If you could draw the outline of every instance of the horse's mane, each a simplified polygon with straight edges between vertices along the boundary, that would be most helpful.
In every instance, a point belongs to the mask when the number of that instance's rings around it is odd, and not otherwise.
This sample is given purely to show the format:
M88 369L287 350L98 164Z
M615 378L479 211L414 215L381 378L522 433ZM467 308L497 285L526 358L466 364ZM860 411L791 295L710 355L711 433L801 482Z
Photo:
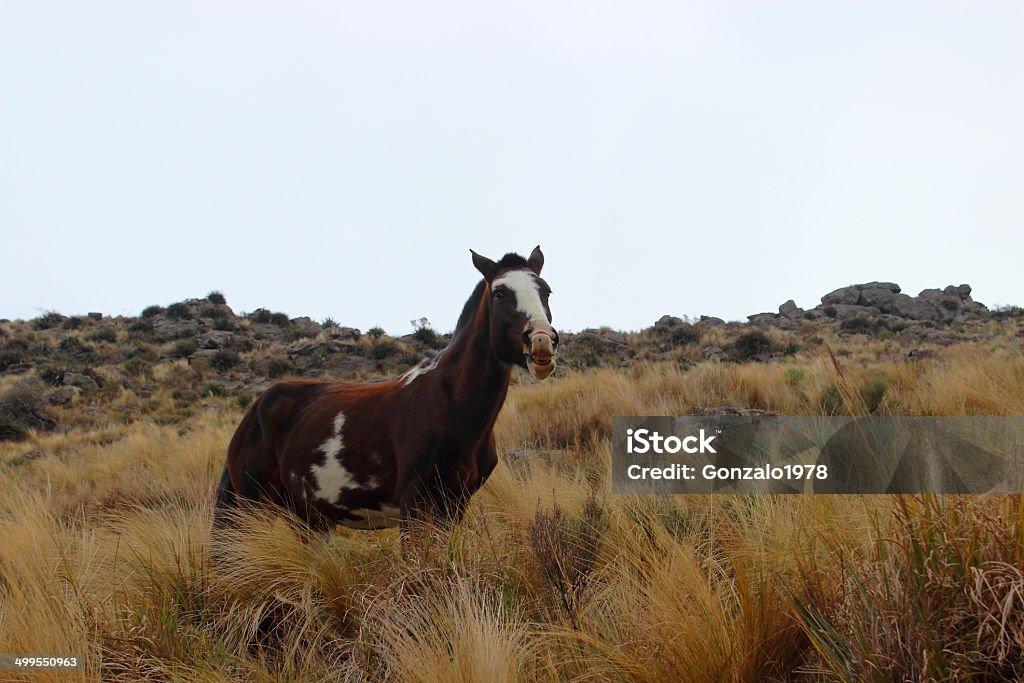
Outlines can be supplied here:
M477 305L485 287L485 280L481 279L466 302L458 319L452 338L454 339L462 330L467 328L471 325L477 309ZM498 269L527 268L528 264L526 259L515 253L506 253L497 263Z

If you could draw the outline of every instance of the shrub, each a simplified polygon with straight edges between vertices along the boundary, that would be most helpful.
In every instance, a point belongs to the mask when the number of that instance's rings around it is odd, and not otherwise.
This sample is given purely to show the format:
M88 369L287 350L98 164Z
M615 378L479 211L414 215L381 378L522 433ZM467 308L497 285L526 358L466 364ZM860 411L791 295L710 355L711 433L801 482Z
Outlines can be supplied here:
M62 329L69 330L76 330L81 328L85 325L86 319L80 316L70 316L61 325Z
M267 372L267 376L271 378L277 378L286 375L291 374L295 372L295 367L291 360L286 357L274 357L269 362Z
M598 335L591 332L580 332L566 346L563 356L567 363L576 367L594 367L601 364L603 351L603 344L601 339Z
M386 333L384 329L378 326L375 326L367 330L366 334L370 339L375 341L383 337Z
M224 294L218 290L214 290L209 292L206 298L208 302L215 304L224 305L227 303Z
M6 341L0 348L0 372L8 368L26 361L30 356L29 344L24 340L19 338L15 338Z
M27 378L17 383L0 398L0 440L17 441L27 439L29 429L50 431L56 427L56 421L47 409L44 399L45 387L41 381L35 378Z
M166 313L170 318L178 320L188 320L194 318L190 307L186 304L182 302L172 303L166 310Z
M672 344L678 346L683 346L697 343L700 338L695 328L691 323L684 322L672 327L669 334L669 338Z
M165 312L165 310L162 306L156 305L152 305L143 309L141 313L141 318L146 319L158 316Z
M264 324L273 324L283 328L291 325L291 321L287 314L280 312L271 312L264 308L259 308L248 314L246 317L253 322Z
M210 366L214 369L221 372L229 371L240 363L240 356L234 351L226 349L220 349L210 358Z
M127 358L137 357L152 363L156 362L159 358L159 354L150 346L145 344L141 344L131 348L127 353Z
M332 327L338 327L337 323L330 317L326 317L321 324L321 327L325 329Z
M134 357L129 359L122 364L122 368L127 375L134 378L152 378L152 364L139 357Z
M170 353L171 357L176 358L186 358L190 356L198 350L198 343L193 339L183 339L176 342Z
M63 353L72 354L81 352L87 349L78 338L68 336L62 338L57 345L57 349Z
M547 588L548 608L564 614L574 627L578 629L577 616L581 597L596 564L601 541L609 523L607 515L592 493L584 504L581 517L577 519L568 517L556 502L550 513L538 508L530 529L531 548Z
M201 311L200 315L203 317L210 318L214 320L222 320L228 318L228 310L224 307L213 305L206 305Z
M90 341L98 342L115 343L117 342L117 333L113 328L104 326L88 334L86 338Z
M392 340L377 338L374 342L370 350L370 357L379 362L399 353L400 349L397 343Z
M34 329L39 330L50 329L61 325L66 317L55 311L46 311L40 316L32 321L32 325Z
M767 336L762 332L758 330L754 330L746 333L737 338L733 345L733 354L737 359L744 360L753 359L771 350L771 343Z
M786 370L784 374L784 379L787 384L791 386L797 386L803 382L807 374L804 368L791 367Z
M44 382L49 385L54 386L60 385L63 381L64 375L71 370L67 367L59 364L47 363L36 368L36 375Z
M128 330L133 333L140 334L147 334L153 332L153 325L150 319L140 318L129 325Z
M223 397L228 395L227 389L222 384L210 381L204 385L201 391L204 394L216 397Z
M837 385L831 383L823 389L818 402L821 414L830 416L833 415L842 415L847 413L845 397Z
M410 321L414 328L413 337L416 341L430 348L435 349L439 348L442 344L438 334L432 328L429 322L426 318L420 318L422 319Z
M867 380L864 385L860 388L859 394L868 412L874 413L880 406L889 386L885 378L878 377Z
M869 319L865 317L857 317L842 321L840 325L840 330L853 334L869 334L874 331L875 327L874 323Z

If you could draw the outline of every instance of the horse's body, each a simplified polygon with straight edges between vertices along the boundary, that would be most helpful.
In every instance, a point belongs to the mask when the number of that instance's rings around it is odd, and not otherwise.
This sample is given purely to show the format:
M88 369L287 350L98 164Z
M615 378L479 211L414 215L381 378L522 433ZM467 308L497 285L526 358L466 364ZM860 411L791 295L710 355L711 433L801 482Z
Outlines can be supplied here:
M425 360L397 379L373 384L313 382L281 382L262 394L244 416L229 445L227 463L218 488L214 526L225 526L232 518L224 513L242 500L268 501L290 509L315 528L328 528L336 523L364 529L394 526L407 519L427 515L457 521L471 495L482 486L498 461L492 429L506 396L513 364L526 367L538 378L544 379L553 370L557 335L551 327L547 284L539 277L544 258L537 247L528 261L511 253L496 263L474 253L474 263L484 277L467 301L450 344L432 359Z

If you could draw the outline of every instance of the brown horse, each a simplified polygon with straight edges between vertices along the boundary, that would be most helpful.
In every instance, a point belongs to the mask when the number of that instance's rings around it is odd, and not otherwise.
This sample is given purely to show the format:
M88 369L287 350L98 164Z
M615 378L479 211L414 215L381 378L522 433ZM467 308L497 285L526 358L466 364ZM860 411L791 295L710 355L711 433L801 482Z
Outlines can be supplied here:
M545 257L537 246L528 259L509 253L496 262L472 252L473 265L484 276L463 308L449 346L392 381L367 384L299 381L277 383L262 394L248 410L230 442L226 465L218 486L214 519L215 529L229 525L234 516L227 513L244 501L269 501L291 510L316 529L328 529L337 523L354 528L373 529L395 526L409 520L427 516L451 522L460 519L470 496L482 486L498 461L493 428L507 392L513 366L526 367L535 378L544 379L554 370L558 336L552 327L548 300L551 290L540 275Z

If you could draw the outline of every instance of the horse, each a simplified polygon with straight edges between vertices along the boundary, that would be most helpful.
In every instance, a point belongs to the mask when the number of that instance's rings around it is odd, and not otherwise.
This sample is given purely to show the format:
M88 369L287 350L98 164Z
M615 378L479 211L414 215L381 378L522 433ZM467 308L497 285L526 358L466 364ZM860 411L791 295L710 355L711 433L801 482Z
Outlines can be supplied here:
M461 520L470 497L484 484L499 460L493 430L508 390L513 367L520 366L541 381L553 373L559 337L551 323L550 286L540 277L545 258L538 245L527 258L511 252L496 262L471 250L473 267L483 276L465 303L449 344L432 358L425 359L394 380L372 383L289 381L277 383L260 395L246 412L229 443L226 463L217 487L213 529L223 529L238 521L237 509L243 504L269 502L292 512L316 531L327 531L337 524L361 530L405 526L413 520L429 518L451 524Z

